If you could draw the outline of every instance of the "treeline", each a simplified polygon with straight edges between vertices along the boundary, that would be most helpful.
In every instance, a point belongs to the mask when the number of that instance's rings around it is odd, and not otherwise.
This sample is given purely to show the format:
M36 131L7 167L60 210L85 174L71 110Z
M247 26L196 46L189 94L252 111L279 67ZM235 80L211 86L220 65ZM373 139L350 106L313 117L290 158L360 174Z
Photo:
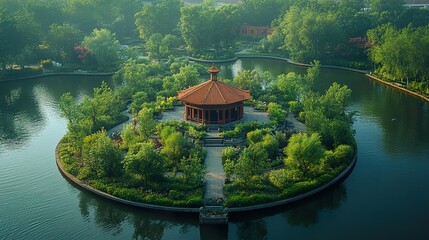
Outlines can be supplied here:
M245 46L239 44L241 40L258 40L240 35L240 27L245 23L256 26L272 26L273 33L260 41L258 51L290 58L299 62L310 62L317 59L324 65L331 64L375 71L385 77L393 80L414 81L413 86L423 91L428 91L428 56L418 49L429 49L427 33L429 26L429 11L425 8L415 8L405 7L402 0L244 0L237 4L217 5L215 1L203 1L197 4L188 4L181 0L160 0L156 1L130 0L119 1L105 0L86 1L72 0L58 0L54 1L40 0L0 0L0 60L3 71L9 64L22 65L39 64L42 59L45 69L52 65L53 60L76 69L84 68L110 70L116 68L122 61L144 55L157 60L164 59L171 55L185 53L174 50L184 47L189 55L208 59L219 58L228 58ZM134 48L120 47L120 43L134 46ZM147 52L142 51L142 45Z

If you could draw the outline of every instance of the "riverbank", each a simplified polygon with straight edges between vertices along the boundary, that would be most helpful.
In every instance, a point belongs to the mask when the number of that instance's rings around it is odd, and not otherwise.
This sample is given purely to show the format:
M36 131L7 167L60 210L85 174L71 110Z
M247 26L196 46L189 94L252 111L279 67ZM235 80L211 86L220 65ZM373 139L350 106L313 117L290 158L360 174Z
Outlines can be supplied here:
M99 72L57 72L53 73L45 73L29 76L21 77L17 78L13 78L3 79L0 78L0 82L6 82L22 80L36 79L39 78L54 76L110 76L114 75L114 72L103 72L105 73Z
M381 79L371 75L369 70L361 70L352 68L330 65L324 65L320 64L320 68L326 68L344 70L363 74L371 79L386 85L393 88L400 90L414 96L426 101L429 102L429 97L426 96L395 84ZM310 64L295 62L288 58L279 57L266 55L251 55L239 54L236 59L245 58L255 58L268 59L284 61L290 64L298 66L307 67L313 66ZM231 59L225 60L208 60L192 58L187 59L197 62L206 63L212 62L217 63L224 63L231 62Z
M426 101L429 102L429 97L423 95L415 92L403 87L387 81L381 79L376 77L371 74L364 74L368 77L371 78L371 79L386 85L393 88L400 90L417 97L421 98L421 99Z

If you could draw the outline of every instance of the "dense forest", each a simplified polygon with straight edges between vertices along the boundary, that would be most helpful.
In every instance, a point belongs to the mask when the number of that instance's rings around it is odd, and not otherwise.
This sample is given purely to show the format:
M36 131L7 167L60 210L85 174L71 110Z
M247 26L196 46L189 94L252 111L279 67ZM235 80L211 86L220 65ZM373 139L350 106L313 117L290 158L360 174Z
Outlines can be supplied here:
M63 70L87 69L92 70L115 70L121 62L133 57L148 56L152 59L164 59L170 55L184 54L205 58L219 58L231 56L240 49L245 41L260 42L251 50L289 58L301 62L308 62L318 60L323 64L339 65L368 70L380 74L383 78L402 82L419 91L428 91L429 73L429 53L421 50L429 49L429 8L417 8L404 6L404 0L245 0L232 4L220 4L209 0L191 4L180 0L162 0L154 1L132 0L115 1L111 0L96 0L92 1L80 0L0 0L0 59L2 75L17 74L10 69L42 65L45 70L61 64ZM271 26L274 32L263 39L254 39L240 35L240 27L244 24L255 26Z

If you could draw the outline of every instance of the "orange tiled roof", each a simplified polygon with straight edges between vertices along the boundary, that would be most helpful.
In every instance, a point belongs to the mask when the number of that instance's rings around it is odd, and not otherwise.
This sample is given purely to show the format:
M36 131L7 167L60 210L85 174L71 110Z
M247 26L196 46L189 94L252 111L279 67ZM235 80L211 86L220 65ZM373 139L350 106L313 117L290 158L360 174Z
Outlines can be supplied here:
M188 103L199 105L221 105L230 104L251 99L250 98L250 92L229 85L223 82L216 80L216 78L212 78L212 79L195 86L189 88L178 92L178 100Z

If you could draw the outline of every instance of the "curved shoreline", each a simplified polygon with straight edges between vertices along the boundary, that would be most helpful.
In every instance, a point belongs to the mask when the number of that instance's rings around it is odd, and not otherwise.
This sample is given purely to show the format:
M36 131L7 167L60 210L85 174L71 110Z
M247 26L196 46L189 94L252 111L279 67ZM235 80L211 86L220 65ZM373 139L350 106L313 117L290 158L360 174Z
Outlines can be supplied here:
M59 142L55 149L55 153L56 163L62 175L80 187L88 191L111 200L121 203L137 207L158 210L175 212L188 213L196 213L200 212L200 208L190 208L170 207L151 204L142 203L128 200L116 197L105 192L95 189L66 171L63 166L59 157L58 149L60 142ZM329 182L317 188L305 193L301 194L297 196L269 203L243 207L226 208L228 213L237 213L258 210L276 207L298 201L302 199L307 198L321 192L326 189L332 186L347 176L351 173L357 161L357 145L352 159L349 164L342 172Z
M369 78L378 82L394 88L405 92L428 102L429 102L429 97L423 95L418 93L394 84L385 80L383 80L374 76L370 74L368 70L361 70L352 68L330 65L322 65L321 63L320 67L322 68L326 68L342 70L354 72L363 74ZM266 55L237 55L237 59L244 58L257 58L277 60L285 61L290 64L298 66L309 67L313 66L310 64L301 63L292 61L291 59ZM193 61L207 63L211 61L200 59L195 59L195 61L193 57ZM218 60L220 64L221 62L222 64L223 60ZM228 61L223 61L226 62L230 62Z
M238 60L238 57L237 56L233 58L229 59L221 60L210 60L200 59L189 56L186 57L186 58L191 61L202 63L223 63L232 62Z
M370 74L365 74L367 77L378 82L386 85L398 90L404 91L405 92L416 97L418 97L425 101L429 102L429 97L427 97L423 95L416 92L410 90L406 88L399 86L395 84L381 79L374 76Z
M115 72L96 73L78 72L60 72L56 73L44 73L36 75L29 76L16 78L4 79L0 79L0 82L6 82L23 80L34 79L46 77L55 76L110 76L114 75Z

